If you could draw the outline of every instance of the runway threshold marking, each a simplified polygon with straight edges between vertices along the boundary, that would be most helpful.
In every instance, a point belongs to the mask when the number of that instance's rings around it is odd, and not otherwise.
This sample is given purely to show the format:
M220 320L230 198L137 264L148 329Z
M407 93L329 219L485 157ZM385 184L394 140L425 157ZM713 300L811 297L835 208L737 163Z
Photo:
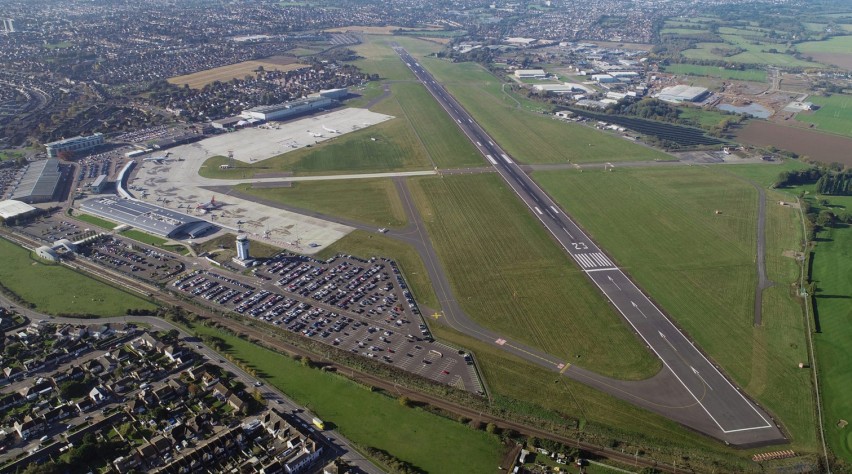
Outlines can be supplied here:
M494 165L498 164L497 163L497 161L490 155L486 155L486 158Z

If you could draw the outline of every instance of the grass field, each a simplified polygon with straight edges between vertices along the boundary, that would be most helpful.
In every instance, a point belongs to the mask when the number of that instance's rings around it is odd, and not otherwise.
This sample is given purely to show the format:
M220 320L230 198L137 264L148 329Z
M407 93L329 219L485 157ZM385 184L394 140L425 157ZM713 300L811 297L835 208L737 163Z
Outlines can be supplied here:
M232 233L226 233L205 241L198 245L199 253L227 250L228 259L236 255L236 249L235 245L236 235ZM282 252L282 249L259 241L250 239L250 252L253 258L270 258Z
M361 180L327 181L308 181L295 183L290 188L252 188L251 184L245 184L235 187L240 191L262 198L330 215L351 219L378 227L402 227L408 222L400 199L394 184L390 179L363 179Z
M501 460L502 446L496 437L420 409L403 407L397 400L371 391L338 375L305 367L291 359L215 329L197 326L196 332L222 338L229 347L227 352L251 366L265 379L297 402L306 406L324 421L333 423L341 434L360 446L370 446L385 450L398 458L409 462L426 472L492 473Z
M796 114L796 120L801 122L814 124L819 130L843 135L852 137L852 96L841 94L835 94L827 97L817 96L809 96L808 100L821 107L813 112L804 112Z
M440 168L454 168L470 166L480 166L485 163L484 159L453 121L422 85L411 83L392 84L393 99L397 101L411 127L417 135L420 142L436 166Z
M421 63L435 75L459 101L508 153L521 162L528 163L591 162L666 159L668 155L589 128L578 124L568 124L553 120L547 115L529 111L530 108L542 109L542 104L531 102L504 92L501 81L477 64L471 63L452 63L430 58L421 58Z
M281 64L281 60L275 62L260 60L248 61L210 69L186 75L172 77L168 79L169 83L181 86L188 84L190 88L199 89L216 81L225 82L235 78L241 79L248 75L254 76L256 70L261 67L268 71L276 70L279 71L289 71L297 69L309 67L308 65L296 63L294 58L293 64Z
M651 458L668 463L675 459L682 466L682 456L691 458L696 465L710 465L706 458L725 459L733 464L719 468L719 472L742 472L747 470L747 461L734 457L741 454L733 454L718 442L692 432L673 422L564 377L559 377L554 373L513 356L491 345L485 344L451 330L435 325L434 332L438 338L473 351L480 369L495 397L495 405L521 412L528 412L546 419L560 419L563 415L579 419L585 433L584 440L605 443L610 439L641 447Z
M614 377L633 379L648 377L659 370L660 364L638 341L579 269L569 262L567 255L555 244L536 220L497 175L481 174L410 179L411 191L426 225L430 238L447 273L455 296L467 314L485 326L577 364Z
M222 170L218 167L228 161L226 157L212 157L206 161L199 171L199 175L210 178L240 178L259 173L283 171L290 171L297 175L338 174L420 170L431 169L432 164L417 135L405 119L397 118L323 142L309 148L304 148L270 158L261 162L251 163L240 163L234 169Z
M132 229L121 232L122 236L147 244L158 247L162 247L166 244L167 240L163 238L141 231L135 229Z
M749 184L733 178L721 169L694 168L622 169L614 173L542 172L533 175L565 208L660 305L717 362L742 386L781 419L802 450L814 450L815 442L808 378L795 365L807 357L802 314L796 302L788 297L787 288L796 278L795 267L781 260L780 251L796 249L798 232L792 210L785 214L770 202L767 206L767 265L771 277L780 286L767 291L764 303L763 327L754 328L753 308L756 273L755 266L757 191Z
M368 35L363 37L364 43L351 47L356 53L364 58L350 63L360 68L364 73L373 74L378 74L381 79L388 80L411 80L415 79L414 75L399 58L397 54L390 48L389 43L398 39L396 37L378 36Z
M368 259L374 256L390 258L396 261L404 276L418 304L434 309L439 308L432 284L423 262L414 248L410 245L380 234L374 234L359 230L355 230L319 253L317 257L323 259L331 257L337 254L349 254Z
M847 467L852 465L852 426L843 426L841 419L852 423L852 399L849 395L852 390L852 380L849 376L852 370L852 299L849 292L852 287L852 228L845 226L826 230L819 233L814 256L812 278L816 283L815 309L821 330L814 335L815 347L818 360L823 402L825 428L827 440L833 452L845 461ZM828 200L835 211L842 209L852 209L852 197L818 196Z
M76 214L74 217L79 220L102 228L107 230L111 230L115 228L118 224L114 223L98 217L92 215L86 214Z
M766 71L762 70L754 69L737 70L711 66L704 66L688 64L672 64L665 67L665 72L674 74L678 74L713 77L725 79L766 82Z
M698 126L702 128L710 128L718 124L723 120L732 117L717 110L709 110L696 107L681 106L677 109L681 111L679 117L691 120Z
M0 257L3 263L0 267L0 282L25 300L34 304L36 310L51 314L89 314L99 316L117 316L124 315L128 309L141 309L154 310L156 306L134 295L115 288L59 265L46 264L41 260L31 256L30 252L4 239L0 239Z

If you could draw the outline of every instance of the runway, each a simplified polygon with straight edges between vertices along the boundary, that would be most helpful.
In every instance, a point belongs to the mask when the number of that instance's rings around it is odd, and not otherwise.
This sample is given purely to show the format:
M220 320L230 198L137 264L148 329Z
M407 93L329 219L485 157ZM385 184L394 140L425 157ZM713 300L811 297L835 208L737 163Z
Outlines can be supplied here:
M623 399L652 410L699 431L735 445L758 445L784 442L785 438L767 413L744 395L672 322L612 260L519 166L473 119L457 101L411 56L402 47L394 46L396 52L481 153L488 164L497 171L511 188L606 297L639 336L664 364L664 372L649 380L641 382L619 382L566 364L538 351L530 352L526 358ZM468 327L468 333L480 339L485 335L474 321L458 321L461 328ZM489 342L505 347L508 341L498 338Z

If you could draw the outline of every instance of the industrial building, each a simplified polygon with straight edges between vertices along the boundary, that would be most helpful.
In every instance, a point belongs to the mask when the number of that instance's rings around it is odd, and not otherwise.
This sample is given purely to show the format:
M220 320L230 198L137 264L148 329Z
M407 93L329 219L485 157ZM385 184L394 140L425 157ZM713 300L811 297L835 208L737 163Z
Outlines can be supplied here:
M280 104L256 107L243 111L241 117L248 119L255 119L268 121L273 120L280 120L311 112L317 111L332 106L336 101L330 98L321 96L302 99Z
M25 217L37 211L38 209L23 202L9 199L9 200L0 201L0 218L7 220Z
M332 89L321 90L317 93L310 96L312 97L316 96L319 97L323 97L336 100L340 100L343 99L349 95L348 88L338 88Z
M60 182L65 179L60 168L58 159L50 159L33 162L28 165L27 169L19 182L13 189L11 199L18 200L30 204L35 203L46 202L54 200L57 193L60 188Z
M81 209L85 212L115 222L128 225L149 233L167 238L178 238L186 236L193 238L203 235L216 227L211 223L188 215L143 202L115 197L97 197L86 200L81 203Z
M593 81L603 84L606 83L613 83L620 82L620 80L609 74L594 74L591 76Z
M533 86L533 90L539 93L560 95L563 94L568 94L576 92L583 93L591 93L595 91L583 85L572 83L565 83L563 84L537 84Z
M693 102L697 102L703 99L708 93L708 89L703 87L690 86L684 85L678 85L664 88L656 97L661 100L672 103Z
M104 136L100 133L96 133L89 136L80 136L58 141L45 144L47 151L48 157L52 158L56 158L60 152L65 151L73 152L87 150L103 144L104 142Z
M520 69L514 71L515 77L521 79L527 79L531 78L542 79L546 77L546 72L542 69Z

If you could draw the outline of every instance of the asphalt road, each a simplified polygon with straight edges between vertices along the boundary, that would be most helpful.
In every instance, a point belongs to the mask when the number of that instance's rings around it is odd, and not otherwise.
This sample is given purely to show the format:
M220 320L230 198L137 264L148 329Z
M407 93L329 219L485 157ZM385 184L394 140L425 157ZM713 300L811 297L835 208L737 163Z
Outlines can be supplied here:
M629 278L519 166L473 119L461 105L411 56L402 48L394 46L397 53L498 173L613 305L648 346L661 360L673 377L659 376L651 380L666 380L641 398L648 403L636 403L665 415L669 410L653 399L669 399L671 391L685 390L699 410L694 410L685 420L682 414L669 417L709 435L737 445L757 445L784 441L784 437L766 412L742 394L720 371ZM543 360L554 364L560 372L569 375L578 370L545 354L531 351L526 358L539 363ZM482 328L466 318L463 312L455 315L457 327L482 339ZM621 384L622 388L606 391L629 401L637 402L631 394L620 393L630 390L629 384ZM506 348L506 341L498 337L493 342ZM586 372L584 376L594 378L593 374ZM433 282L440 288L442 282Z

